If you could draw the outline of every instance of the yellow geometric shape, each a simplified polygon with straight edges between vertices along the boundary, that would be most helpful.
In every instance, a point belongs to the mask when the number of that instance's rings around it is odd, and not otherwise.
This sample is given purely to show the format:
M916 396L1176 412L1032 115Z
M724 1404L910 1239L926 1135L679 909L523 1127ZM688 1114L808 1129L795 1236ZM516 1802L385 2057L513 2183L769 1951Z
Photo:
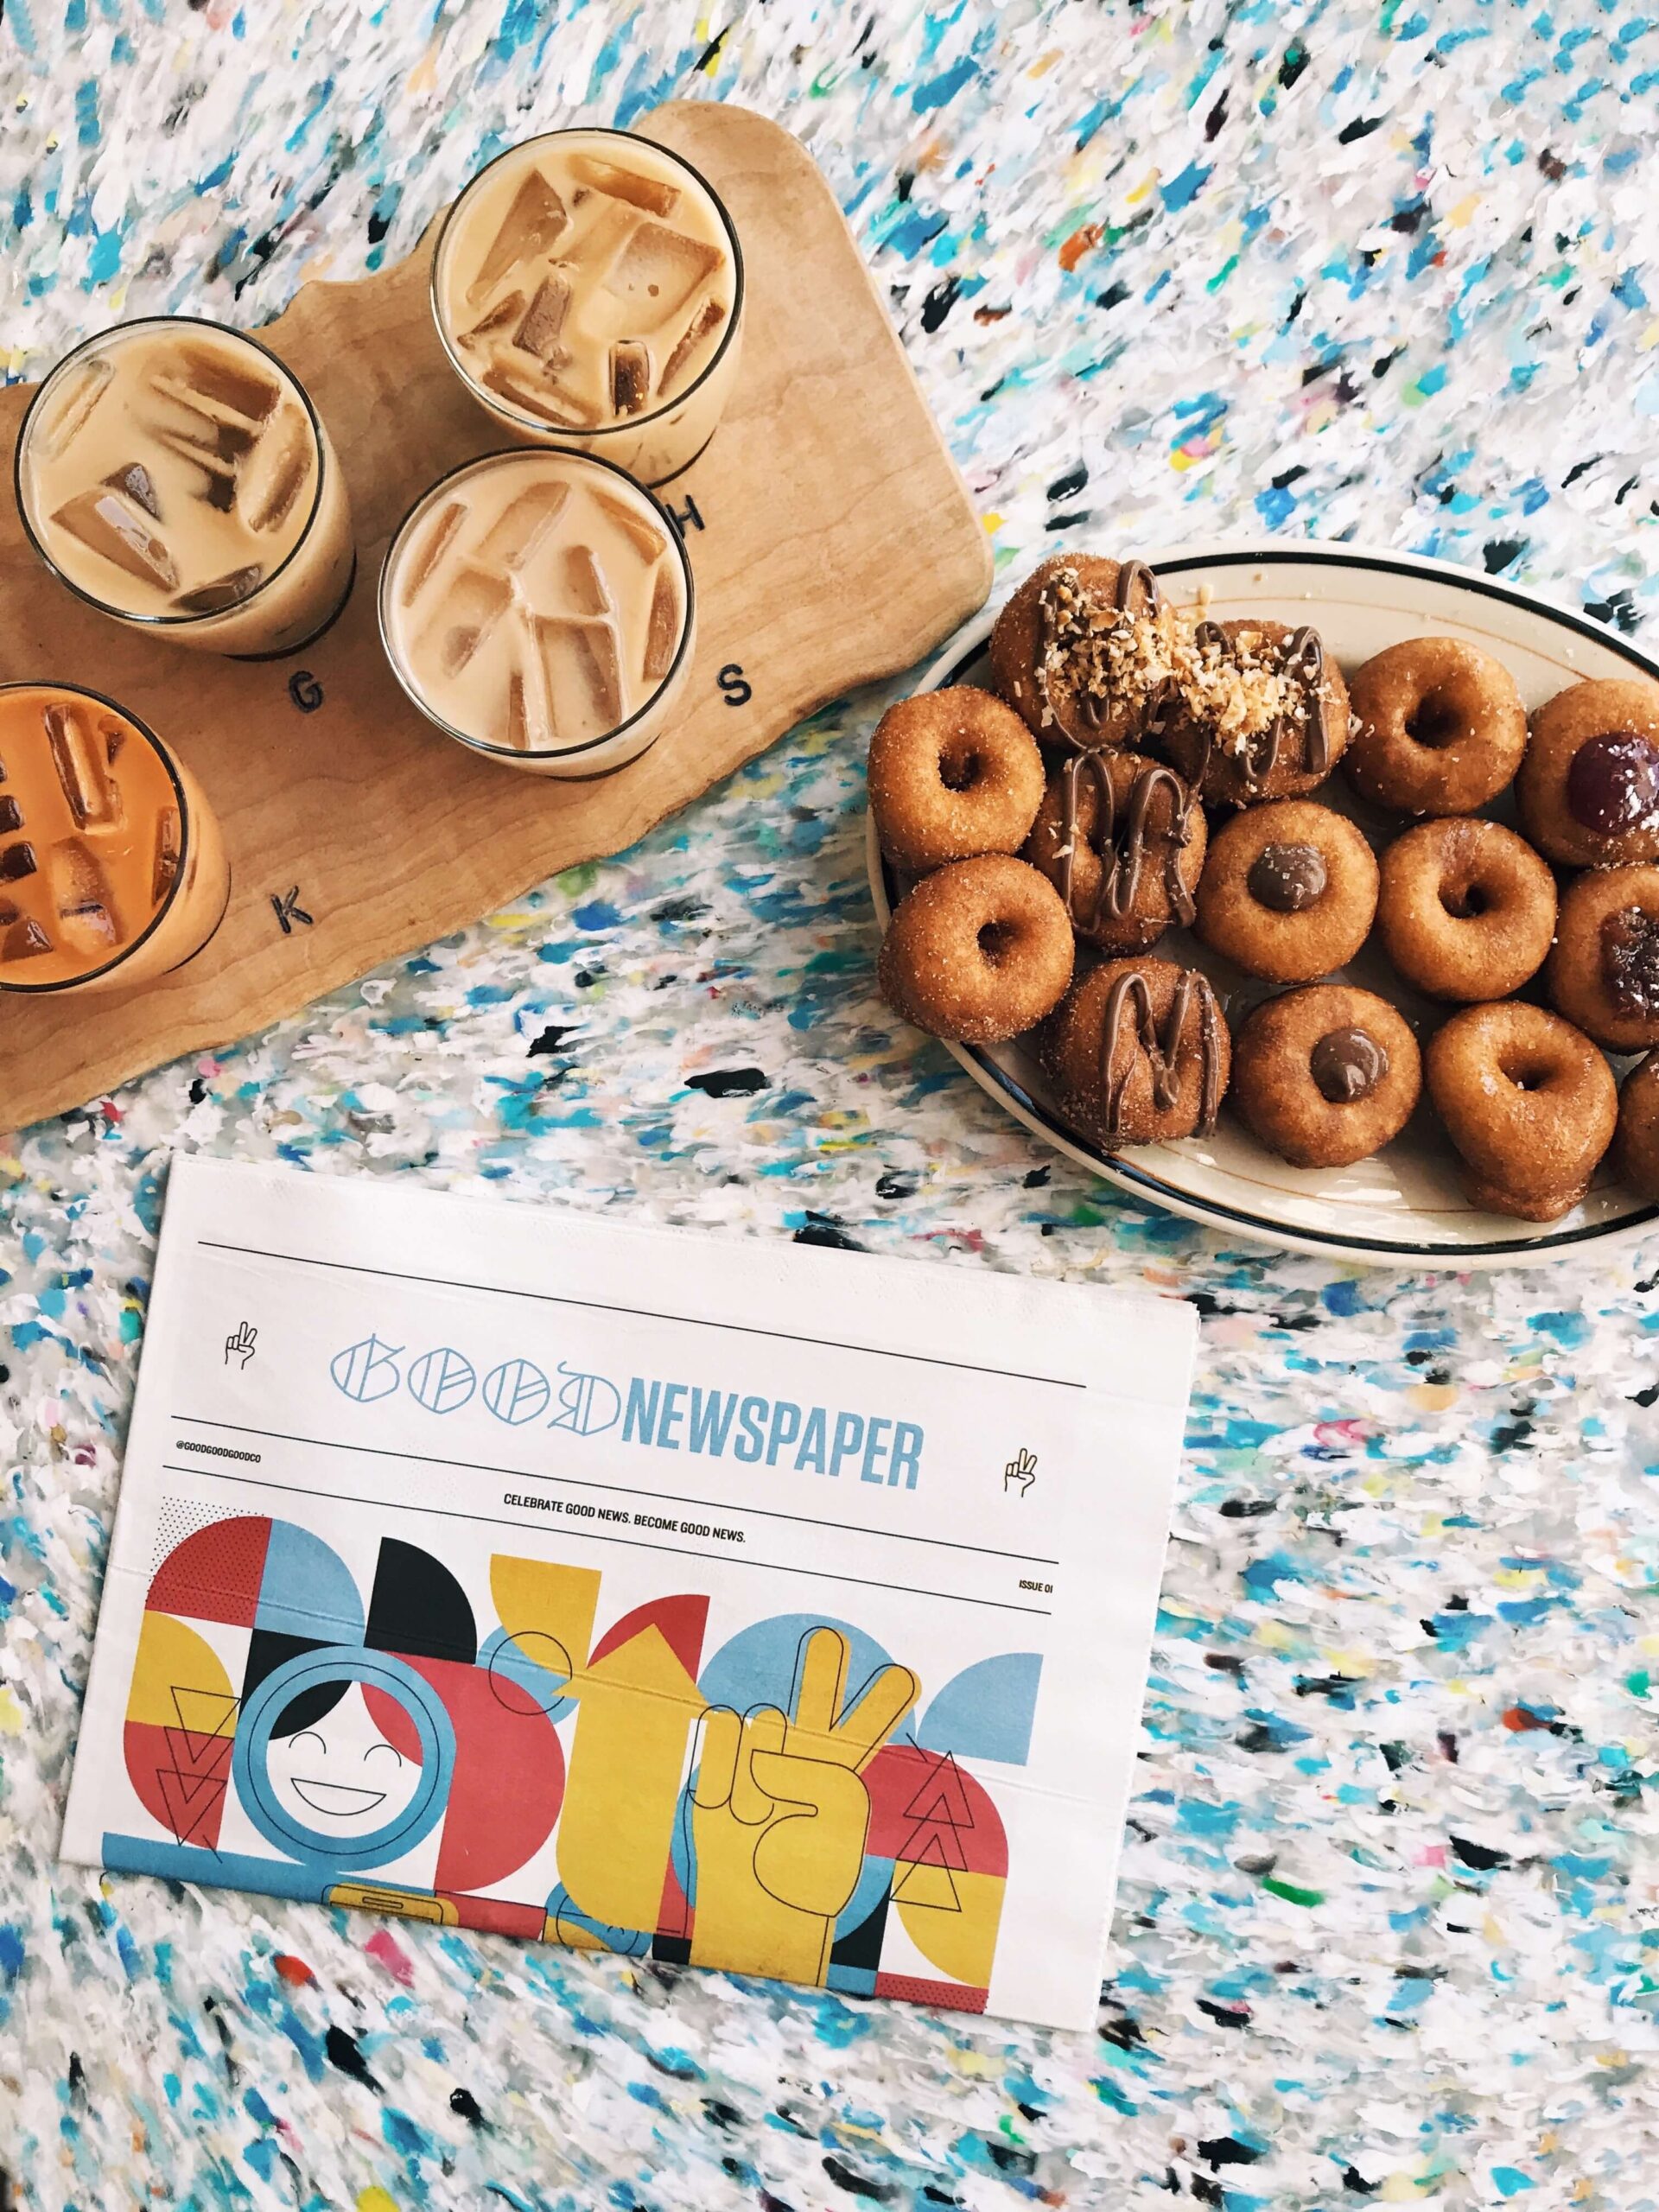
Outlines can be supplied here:
M950 1978L976 1986L988 1986L995 1948L1005 1881L1003 1877L984 1873L953 1872L949 1877L957 1900L953 1908L918 1901L909 1886L919 1877L944 1873L944 1869L919 1866L902 1869L896 1874L893 1904L906 1933L926 1958Z
M450 1926L458 1925L458 1913L453 1902L425 1893L395 1890L355 1882L343 1882L330 1885L323 1896L327 1904L369 1910L423 1923Z
M908 1864L897 1866L892 1896L896 1903L954 1913L962 1910L961 1897L951 1872L943 1866L930 1864Z
M600 1572L507 1555L493 1555L490 1564L491 1592L500 1625L512 1637L549 1637L563 1648L575 1668L584 1663L590 1647L601 1580ZM525 1656L537 1657L534 1645L527 1648Z
M130 1723L197 1729L207 1734L233 1734L233 1695L229 1677L213 1649L197 1631L172 1615L146 1611L143 1616L124 1718Z

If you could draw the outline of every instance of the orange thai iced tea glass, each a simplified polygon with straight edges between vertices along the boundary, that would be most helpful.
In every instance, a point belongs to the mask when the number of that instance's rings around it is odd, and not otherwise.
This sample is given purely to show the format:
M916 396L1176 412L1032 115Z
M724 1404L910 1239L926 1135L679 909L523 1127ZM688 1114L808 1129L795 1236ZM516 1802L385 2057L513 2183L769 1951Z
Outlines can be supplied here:
M217 822L192 773L137 717L99 694L51 682L0 684L0 991L32 993L115 991L155 979L189 960L216 931L229 902L230 869Z
M38 555L73 592L121 622L195 648L247 658L275 657L308 644L337 613L350 589L355 562L349 504L337 456L309 397L287 365L246 334L197 319L165 317L122 324L85 342L48 374L25 416L16 456L16 488L24 525Z
M506 151L476 175L446 215L432 257L432 304L447 355L479 404L519 440L599 454L648 485L659 486L687 467L712 437L737 373L746 287L740 241L727 209L707 181L679 156L634 134L595 128L550 132Z
M382 573L378 601L382 635L394 672L414 702L439 728L475 751L523 770L570 779L594 779L633 761L660 736L689 679L695 638L695 589L683 539L661 503L619 467L581 453L517 448L463 464L417 501L391 543Z

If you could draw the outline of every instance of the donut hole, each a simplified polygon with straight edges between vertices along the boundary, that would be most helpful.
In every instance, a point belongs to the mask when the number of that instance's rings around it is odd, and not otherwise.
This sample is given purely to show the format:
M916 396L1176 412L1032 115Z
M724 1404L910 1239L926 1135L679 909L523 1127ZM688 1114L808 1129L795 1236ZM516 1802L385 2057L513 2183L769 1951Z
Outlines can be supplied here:
M1529 1093L1541 1091L1548 1087L1556 1071L1553 1063L1525 1050L1520 1050L1499 1058L1499 1071L1517 1090Z
M995 968L1001 964L1017 946L1020 933L1017 925L1008 920L994 918L983 924L977 931L976 941L982 957L988 966Z
M1431 750L1441 749L1455 741L1466 730L1466 719L1455 698L1446 689L1438 687L1428 691L1404 719L1406 734L1417 745Z
M960 741L946 748L941 754L939 765L940 779L945 788L956 794L971 791L984 779L987 765L983 756L969 741Z
M1439 895L1440 906L1449 917L1458 919L1476 919L1486 914L1497 902L1489 890L1478 880L1459 882L1447 880L1440 887Z

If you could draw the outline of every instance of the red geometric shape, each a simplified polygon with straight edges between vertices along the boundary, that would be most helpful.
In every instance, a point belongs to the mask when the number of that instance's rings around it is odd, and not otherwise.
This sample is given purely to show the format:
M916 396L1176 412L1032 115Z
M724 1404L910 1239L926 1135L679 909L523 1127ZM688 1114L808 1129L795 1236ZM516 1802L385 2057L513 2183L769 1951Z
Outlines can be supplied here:
M671 1861L666 1872L655 1932L658 1936L688 1941L693 1933L693 1912L684 1891Z
M523 1939L541 1940L546 1918L543 1908L499 1899L440 1892L442 1901L454 1906L460 1924L479 1931L499 1933Z
M898 1855L898 1865L931 1866L963 1872L970 1872L964 1845L957 1830L950 1827L936 1827L921 1824Z
M946 1755L936 1755L911 1744L888 1744L861 1772L871 1803L871 1821L865 1846L866 1856L916 1862L925 1833L947 1836L961 1846L964 1864L951 1857L945 1861L957 1872L1007 1875L1007 1837L994 1800L978 1780ZM909 1808L917 1803L938 1808L930 1819L922 1822Z
M270 1532L269 1517L246 1515L211 1523L174 1547L151 1580L145 1609L187 1618L252 1629Z
M201 1736L168 1726L163 1731L173 1767L181 1780L222 1778L228 1770L233 1744L232 1736Z
M952 1755L946 1752L918 1789L915 1796L906 1808L906 1816L920 1821L942 1821L953 1827L966 1827L973 1826L961 1772Z
M564 1783L564 1753L552 1723L539 1711L523 1714L508 1710L497 1696L487 1669L469 1662L415 1656L404 1661L430 1684L443 1702L454 1731L455 1757L434 1878L435 1890L467 1894L502 1880L530 1859L551 1831L562 1805Z
M631 1611L607 1630L592 1649L590 1665L623 1646L645 1628L654 1625L694 1681L698 1670L710 1600L706 1595L680 1594L652 1600Z
M222 1820L226 1792L225 1773L181 1772L169 1738L180 1733L156 1724L130 1722L124 1724L124 1757L129 1779L144 1810L175 1839L216 1849ZM231 1738L218 1739L227 1766Z
M875 1996L894 1998L930 2006L982 2014L988 1999L988 1988L895 1974L878 1972L875 1978Z

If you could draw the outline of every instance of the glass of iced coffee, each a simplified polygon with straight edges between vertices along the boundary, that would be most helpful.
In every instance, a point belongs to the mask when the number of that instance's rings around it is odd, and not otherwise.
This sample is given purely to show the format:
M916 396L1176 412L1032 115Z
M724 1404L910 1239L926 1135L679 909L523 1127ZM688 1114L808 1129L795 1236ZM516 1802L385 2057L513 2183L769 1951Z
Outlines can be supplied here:
M521 769L567 779L592 779L632 762L658 737L690 675L696 607L690 566L680 533L659 502L619 467L582 454L519 448L465 463L428 492L406 518L386 553L378 594L381 632L394 672L414 702L438 728L476 751Z
M474 179L446 216L433 256L432 299L439 334L452 362L480 405L521 440L602 454L645 483L658 486L684 469L711 438L737 371L744 299L742 258L736 232L720 198L691 166L659 146L626 132L575 128L544 135L504 153Z
M99 695L53 682L0 684L0 992L39 993L123 989L166 974L194 956L219 927L229 898L229 868L217 821L189 770L132 714Z
M334 618L351 586L355 557L346 491L336 454L305 391L283 362L244 334L189 318L154 318L117 327L81 345L48 376L32 402L20 434L16 464L17 501L34 548L70 589L119 620L194 647L246 658L276 656L306 645Z

